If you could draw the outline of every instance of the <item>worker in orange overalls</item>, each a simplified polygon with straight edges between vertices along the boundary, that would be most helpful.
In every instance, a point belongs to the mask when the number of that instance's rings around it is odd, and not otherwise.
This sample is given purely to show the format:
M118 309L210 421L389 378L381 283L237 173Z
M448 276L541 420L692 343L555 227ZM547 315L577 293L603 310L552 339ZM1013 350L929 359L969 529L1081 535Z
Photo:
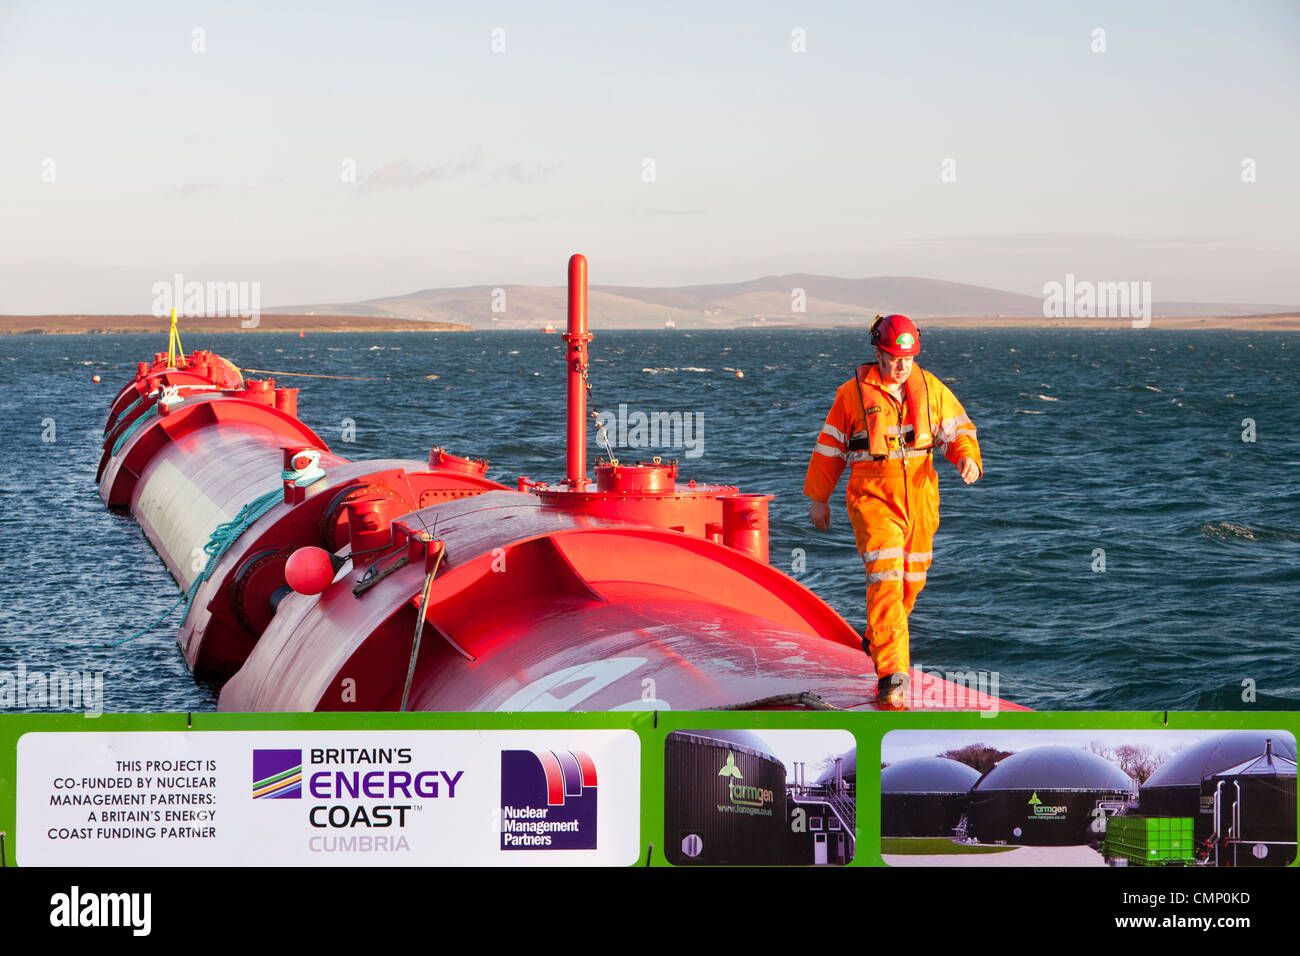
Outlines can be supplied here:
M913 362L920 349L919 331L905 315L878 317L870 332L877 361L857 368L855 377L839 387L808 467L803 493L812 499L808 517L819 531L829 529L829 499L846 464L851 466L846 503L866 572L867 626L863 643L877 670L879 702L891 707L904 706L910 682L908 616L925 582L932 555L932 538L939 524L937 475L930 459L936 449L952 462L968 485L982 477L982 460L973 424L952 392L937 378Z

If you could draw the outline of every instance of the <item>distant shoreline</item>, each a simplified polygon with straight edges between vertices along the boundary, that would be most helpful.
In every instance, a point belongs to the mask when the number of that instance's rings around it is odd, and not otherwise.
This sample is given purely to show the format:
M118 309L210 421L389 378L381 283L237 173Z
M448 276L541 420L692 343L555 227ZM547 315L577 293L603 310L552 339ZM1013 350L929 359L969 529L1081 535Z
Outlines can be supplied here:
M428 332L473 331L467 324L358 316L261 314L257 327L244 329L238 317L222 318L180 319L181 334L259 333ZM170 319L144 315L0 315L0 335L151 334L168 334Z
M336 315L316 315L263 313L256 328L242 329L239 318L207 319L181 319L181 334L258 333L305 333L320 334L369 332L543 331L539 328L477 329L468 324L407 319ZM167 334L170 320L149 315L0 315L0 335ZM919 327L963 329L1018 328L1024 329L1085 328L1104 330L1133 329L1132 319L1044 318L1040 316L998 316L972 316L916 317ZM1300 313L1272 313L1241 316L1170 317L1154 316L1150 322L1150 329L1189 330L1300 331ZM671 331L656 327L602 327L597 316L592 321L592 332L629 331L660 331L667 335L696 331L740 331L752 328L785 331L866 330L868 322L845 323L842 317L832 316L820 321L814 316L797 323L768 321L746 324L720 325L711 323L694 326L687 320Z
M968 328L1069 328L1134 329L1133 320L1126 318L1069 318L1049 319L1038 316L1022 317L1006 316L984 317L946 317L916 318L919 327ZM1188 317L1152 316L1148 328L1177 330L1218 329L1244 331L1281 331L1300 330L1300 313L1270 313L1257 315Z

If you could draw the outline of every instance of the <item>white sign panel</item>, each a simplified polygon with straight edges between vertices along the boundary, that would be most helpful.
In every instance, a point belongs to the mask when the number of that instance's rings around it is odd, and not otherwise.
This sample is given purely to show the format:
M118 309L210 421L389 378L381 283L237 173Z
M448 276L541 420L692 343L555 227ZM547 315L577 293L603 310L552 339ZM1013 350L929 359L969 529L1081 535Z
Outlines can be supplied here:
M17 859L22 866L433 865L632 865L640 854L640 741L630 730L540 731L448 731L297 731L178 733L26 733L17 748Z

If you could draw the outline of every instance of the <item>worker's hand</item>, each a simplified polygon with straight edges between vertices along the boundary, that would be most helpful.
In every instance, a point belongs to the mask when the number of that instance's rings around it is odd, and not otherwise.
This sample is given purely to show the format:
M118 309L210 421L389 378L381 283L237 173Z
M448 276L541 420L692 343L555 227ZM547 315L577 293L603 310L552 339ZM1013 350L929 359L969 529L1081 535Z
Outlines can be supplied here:
M958 467L960 475L965 483L969 484L973 483L979 479L981 475L979 466L972 457L966 456L959 460Z
M809 513L809 518L816 529L824 531L828 530L830 525L830 509L828 503L813 501L810 506Z

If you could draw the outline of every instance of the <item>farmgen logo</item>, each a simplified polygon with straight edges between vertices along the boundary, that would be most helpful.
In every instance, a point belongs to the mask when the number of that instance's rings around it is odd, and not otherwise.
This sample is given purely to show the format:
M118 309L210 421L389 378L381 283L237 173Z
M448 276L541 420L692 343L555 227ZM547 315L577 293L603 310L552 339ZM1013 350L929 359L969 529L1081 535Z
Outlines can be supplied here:
M771 789L756 787L736 782L743 779L743 774L735 762L734 752L729 751L726 762L718 772L718 776L731 778L728 782L728 797L733 807L718 807L725 812L738 812L759 813L763 815L771 815L771 810L767 808L774 802L774 795Z
M1065 819L1067 811L1066 806L1044 805L1035 791L1028 802L1032 809L1032 815L1034 819L1045 820L1056 820Z

